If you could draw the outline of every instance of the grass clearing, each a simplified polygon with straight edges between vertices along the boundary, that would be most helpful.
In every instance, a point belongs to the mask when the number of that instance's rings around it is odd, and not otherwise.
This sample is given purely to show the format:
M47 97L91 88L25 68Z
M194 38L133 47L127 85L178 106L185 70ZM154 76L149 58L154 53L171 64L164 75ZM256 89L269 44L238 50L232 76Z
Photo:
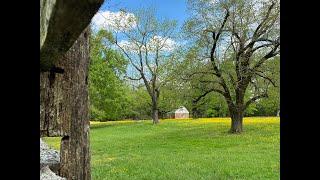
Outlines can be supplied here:
M181 179L185 180L190 179L216 179L220 180L229 179L280 179L280 119L277 117L252 117L244 119L244 132L239 135L228 134L227 132L230 127L230 118L212 118L176 120L161 120L159 125L152 125L152 121L125 121L101 122L91 122L91 140L90 142L92 155L91 159L92 173L92 179L96 180L111 179ZM59 148L59 144L60 138L44 138L47 143L55 148Z

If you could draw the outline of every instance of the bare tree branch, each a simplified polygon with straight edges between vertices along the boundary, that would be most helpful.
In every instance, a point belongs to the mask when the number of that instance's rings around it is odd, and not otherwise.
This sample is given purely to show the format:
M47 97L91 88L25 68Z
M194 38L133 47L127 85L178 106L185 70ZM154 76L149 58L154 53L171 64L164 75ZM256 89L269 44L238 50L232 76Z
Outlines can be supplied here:
M266 98L268 97L268 94L266 93L264 93L253 97L246 102L243 108L244 111L250 104L251 104L255 102L259 99Z
M273 1L272 3L269 7L266 15L262 21L257 27L253 34L253 40L257 39L262 33L263 35L263 32L259 32L259 31L268 20L268 19L270 15L271 11L275 5L275 4Z
M255 72L256 76L257 74L258 76L263 78L267 80L275 87L277 87L277 86L273 80L269 77L266 76L262 74L260 74L257 72Z
M130 62L134 67L137 71L141 72L141 69L139 68L138 67L133 61L132 59L126 51L118 44L117 39L115 43L117 46L118 48L119 46L119 48L125 55L129 60Z
M141 75L139 78L134 78L127 75L125 75L125 78L132 80L136 80L137 81L142 79Z
M196 103L206 96L208 94L214 90L212 89L210 89L206 91L202 94L193 100L191 101L194 103Z
M218 76L216 73L208 71L195 71L197 72L193 72L191 73L186 75L186 76L191 77L192 77L199 74L208 75L212 74L216 76Z
M252 53L258 50L259 49L266 47L269 47L273 45L274 44L264 44L259 46L258 46L252 49L251 51Z
M237 83L233 77L231 73L227 73L234 88L235 90L237 87Z
M280 42L275 42L278 44L275 44L274 48L271 50L256 63L252 69L255 70L261 66L265 61L279 54L280 52L281 51L277 51L279 46L280 46Z

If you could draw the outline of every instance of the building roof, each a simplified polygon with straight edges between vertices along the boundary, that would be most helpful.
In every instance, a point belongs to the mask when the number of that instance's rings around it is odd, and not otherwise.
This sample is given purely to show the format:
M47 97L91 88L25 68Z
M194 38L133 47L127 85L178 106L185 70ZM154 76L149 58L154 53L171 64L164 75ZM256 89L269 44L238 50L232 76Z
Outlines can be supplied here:
M175 113L189 113L189 112L184 106L180 106L176 111L175 109Z

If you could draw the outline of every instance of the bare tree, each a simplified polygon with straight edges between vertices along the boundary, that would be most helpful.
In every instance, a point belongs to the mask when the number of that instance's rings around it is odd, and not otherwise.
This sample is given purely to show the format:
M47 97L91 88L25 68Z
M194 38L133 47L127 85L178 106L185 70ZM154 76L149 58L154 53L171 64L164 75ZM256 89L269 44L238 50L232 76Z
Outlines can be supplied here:
M119 31L115 33L115 43L118 48L130 62L130 68L128 70L127 78L144 84L151 99L152 115L153 123L155 124L159 123L158 113L159 111L158 106L158 102L160 94L160 88L165 82L164 78L165 70L172 56L172 51L176 45L172 38L173 38L174 30L176 25L176 21L164 20L159 20L154 16L154 11L148 9L146 10L141 10L134 14L134 16L128 17L127 13L123 11L123 17L127 17L130 27L122 23L116 23L116 27L118 27Z
M248 107L251 104L262 98L268 97L268 88L270 85L277 86L264 66L268 60L273 59L280 54L279 15L279 1L259 1L253 0L241 1L227 0L216 1L202 0L200 1L189 1L193 15L189 22L185 25L185 29L190 38L194 38L197 45L202 50L199 50L197 59L204 61L204 65L209 65L205 73L195 72L187 76L191 77L197 74L205 74L212 77L211 80L203 80L207 85L207 90L195 100L198 100L211 92L215 92L221 94L225 99L228 105L229 112L232 120L230 133L242 133L242 128L244 112ZM253 89L249 98L245 96L248 89Z

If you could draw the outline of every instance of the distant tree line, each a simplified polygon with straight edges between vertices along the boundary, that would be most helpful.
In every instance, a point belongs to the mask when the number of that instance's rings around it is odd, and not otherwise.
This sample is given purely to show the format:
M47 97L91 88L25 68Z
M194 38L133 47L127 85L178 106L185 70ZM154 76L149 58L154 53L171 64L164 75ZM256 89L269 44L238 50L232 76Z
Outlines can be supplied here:
M91 58L89 72L90 119L98 121L107 121L129 119L152 119L152 113L150 109L152 105L150 97L143 84L135 85L129 80L125 78L126 74L126 70L129 62L122 56L121 52L111 48L112 34L105 30L101 30L92 34L90 38L91 48L90 54ZM191 117L199 118L202 117L226 117L230 116L227 105L224 99L221 95L214 93L209 94L195 103L193 103L194 99L200 95L205 89L201 88L201 83L194 79L194 83L186 82L183 78L184 74L191 72L191 70L184 72L188 60L187 59L191 57L190 53L184 56L179 56L185 59L175 65L175 71L172 71L168 76L169 81L162 87L159 99L159 118L166 118L166 114L182 105L188 109ZM256 103L251 105L245 112L245 116L276 116L280 107L279 98L279 87L274 87L269 89L269 98L262 99ZM268 66L278 73L274 74L276 80L279 80L279 66L280 60L269 62Z
M157 19L151 10L142 10L135 13L136 17L127 15L124 11L119 15L128 19L129 24L115 23L116 31L101 29L94 32L90 37L91 55L89 82L90 114L91 120L105 121L127 119L153 119L153 123L157 124L161 118L166 118L167 113L181 106L186 106L192 118L209 117L232 117L230 133L242 133L242 120L244 116L276 116L280 108L279 98L280 82L280 47L279 24L279 1L262 2L254 0L240 1L229 0L212 2L207 0L192 1L188 1L191 16L185 23L181 31L177 33L175 21L162 21ZM184 42L177 47L174 41L176 33L179 34L180 42Z

